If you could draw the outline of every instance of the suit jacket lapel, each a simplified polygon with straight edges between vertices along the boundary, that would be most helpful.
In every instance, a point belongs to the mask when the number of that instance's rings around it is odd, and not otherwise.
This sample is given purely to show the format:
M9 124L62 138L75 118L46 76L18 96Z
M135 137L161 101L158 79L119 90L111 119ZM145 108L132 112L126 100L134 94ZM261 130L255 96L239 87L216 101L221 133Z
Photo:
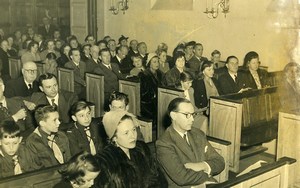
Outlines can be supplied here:
M184 154L192 161L195 161L195 155L193 151L194 148L189 146L183 139L176 131L173 127L172 127L170 131L172 137L176 145L183 153Z

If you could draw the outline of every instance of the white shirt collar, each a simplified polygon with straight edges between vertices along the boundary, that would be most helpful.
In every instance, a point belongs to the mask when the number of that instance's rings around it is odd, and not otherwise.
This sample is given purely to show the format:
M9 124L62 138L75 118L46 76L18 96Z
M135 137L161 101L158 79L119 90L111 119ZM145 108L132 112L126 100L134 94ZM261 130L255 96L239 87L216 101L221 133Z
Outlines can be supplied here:
M2 102L3 107L6 107L7 109L7 104L5 96L4 99L1 101L0 102L1 104Z
M57 95L53 98L49 98L47 95L46 97L50 105L52 105L52 99L54 99L54 103L58 106L58 97L59 99L58 92Z
M24 78L24 81L28 89L29 89L29 84L31 84L32 89L33 87L33 83L28 83Z

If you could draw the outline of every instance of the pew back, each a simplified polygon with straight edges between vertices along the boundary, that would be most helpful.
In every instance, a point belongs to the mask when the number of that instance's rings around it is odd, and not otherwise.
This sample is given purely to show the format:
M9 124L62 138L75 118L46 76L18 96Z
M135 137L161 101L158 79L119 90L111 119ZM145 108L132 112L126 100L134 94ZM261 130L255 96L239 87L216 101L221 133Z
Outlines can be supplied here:
M266 89L248 91L248 92L216 97L211 97L210 104L210 135L219 138L230 141L232 144L230 151L230 169L237 172L239 168L240 146L251 146L272 140L277 137L277 124L279 107L278 100L277 87L264 88Z
M0 180L0 187L7 188L51 188L57 183L61 180L61 176L58 172L57 170L58 170L60 166L54 166L56 167L52 167L35 171L9 177L1 179Z
M165 130L171 123L170 119L167 113L168 110L167 109L170 102L175 98L180 97L184 97L184 95L183 90L175 89L176 88L159 87L158 90L158 96L157 94L158 99L157 126L157 138L158 138L162 135Z
M21 76L22 63L21 62L20 58L13 58L11 57L7 60L9 60L8 62L9 70L9 74L12 79L15 79Z
M59 67L58 70L58 79L59 89L62 89L67 91L74 92L74 71L71 69L63 68Z
M104 115L104 76L100 75L99 75L88 73L85 74L87 86L86 88L87 98L86 98L88 102L91 102L95 104L95 117L100 117Z
M130 79L132 80L119 80L119 91L124 93L128 95L129 101L129 112L134 114L138 116L140 116L140 84L139 80L134 80Z
M152 136L152 120L146 119L142 117L138 116L138 120L140 127L141 132L144 138L145 143L149 143L153 141Z

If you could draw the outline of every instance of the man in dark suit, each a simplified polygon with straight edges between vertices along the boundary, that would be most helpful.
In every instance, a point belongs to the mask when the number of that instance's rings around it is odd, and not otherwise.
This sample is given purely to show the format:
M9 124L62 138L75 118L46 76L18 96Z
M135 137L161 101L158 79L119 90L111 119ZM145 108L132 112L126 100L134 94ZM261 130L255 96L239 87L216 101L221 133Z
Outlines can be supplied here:
M6 85L5 96L9 98L12 97L18 96L25 97L29 96L34 92L35 92L39 91L38 84L36 80L37 74L37 67L35 63L33 62L24 62L23 65L22 72L23 76L13 80L10 80Z
M196 43L193 47L193 51L194 55L187 61L187 68L188 66L194 75L198 75L199 72L203 63L203 62L209 60L205 57L202 57L203 52L203 48L202 44L198 43Z
M87 151L93 155L97 153L101 152L104 147L103 140L100 136L99 134L99 130L101 122L96 119L93 119L91 113L91 109L88 103L84 101L79 101L72 105L72 106L70 110L70 114L74 122L72 122L72 126L67 130L66 135L69 137L71 155L73 156L83 151Z
M52 38L55 30L56 30L56 27L50 23L50 22L49 18L45 17L43 19L43 25L38 28L38 33L42 34L46 39Z
M114 63L111 63L111 56L109 50L110 49L105 48L107 49L102 49L100 52L100 57L101 55L102 62L94 71L94 73L102 75L104 75L104 94L105 106L105 110L108 110L108 101L110 94L114 91L118 91L119 89L119 85L118 80L120 79L124 79L125 77L120 71L118 64Z
M114 63L118 64L121 72L123 74L129 74L131 69L133 68L133 66L131 62L128 58L127 56L128 54L128 47L126 46L118 46L116 49L117 53L115 57L112 58L111 62Z
M37 105L49 105L56 106L58 109L59 116L62 123L63 123L60 127L60 129L64 130L68 127L67 126L66 124L70 122L70 117L68 113L71 106L72 105L77 101L78 101L78 97L74 94L70 92L62 90L59 90L58 87L57 79L54 74L47 73L40 76L39 79L40 86L39 87L42 92L39 92L33 93L31 97L30 96L30 101L31 101Z
M139 54L143 59L143 66L147 67L146 66L147 58L147 46L145 42L139 42L137 46L137 49Z
M99 52L100 50L98 46L94 45L90 48L91 58L92 59L88 59L90 60L86 62L86 72L93 72L98 66L99 68L100 62L101 64L101 59L99 57Z
M0 46L0 73L2 78L5 82L10 79L9 71L8 56L9 58L8 49L8 41L6 40L2 40Z
M219 80L220 87L221 91L220 90L220 95L223 95L235 93L240 93L248 90L252 88L249 87L249 82L248 82L245 74L241 72L238 71L238 65L239 67L238 58L234 56L229 56L226 61L226 66L228 71L221 75L218 80Z
M163 168L170 187L188 187L202 185L208 182L215 182L217 181L210 176L220 173L224 169L225 165L224 159L214 149L208 142L204 133L200 130L192 126L194 119L194 108L189 100L182 98L175 98L170 103L168 107L168 112L172 122L171 126L168 127L163 135L156 141L157 155L158 160Z
M0 77L0 120L1 122L8 121L14 121L19 127L21 132L21 136L27 138L27 137L34 129L32 119L30 115L27 115L28 113L26 106L21 98L7 98L3 95L4 93L5 87L2 79Z

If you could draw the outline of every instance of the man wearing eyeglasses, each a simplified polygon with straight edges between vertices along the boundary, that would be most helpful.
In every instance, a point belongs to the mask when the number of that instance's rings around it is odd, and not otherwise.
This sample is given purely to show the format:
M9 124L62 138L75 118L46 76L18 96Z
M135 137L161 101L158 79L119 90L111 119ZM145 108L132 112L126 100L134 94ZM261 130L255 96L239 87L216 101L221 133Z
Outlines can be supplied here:
M214 149L208 142L204 133L199 129L192 127L195 114L193 105L187 99L181 98L176 98L171 101L168 107L168 113L171 118L172 124L166 130L162 136L156 141L157 157L159 162L163 168L168 181L169 187L205 187L205 184L212 183L216 183L216 180L211 176L222 172L225 166L224 160Z
M25 62L24 64L23 62L22 75L24 75L16 79L10 80L6 85L5 96L9 98L12 97L18 96L25 97L29 96L34 92L40 91L39 90L38 84L36 80L37 76L37 67L35 63L33 62Z

